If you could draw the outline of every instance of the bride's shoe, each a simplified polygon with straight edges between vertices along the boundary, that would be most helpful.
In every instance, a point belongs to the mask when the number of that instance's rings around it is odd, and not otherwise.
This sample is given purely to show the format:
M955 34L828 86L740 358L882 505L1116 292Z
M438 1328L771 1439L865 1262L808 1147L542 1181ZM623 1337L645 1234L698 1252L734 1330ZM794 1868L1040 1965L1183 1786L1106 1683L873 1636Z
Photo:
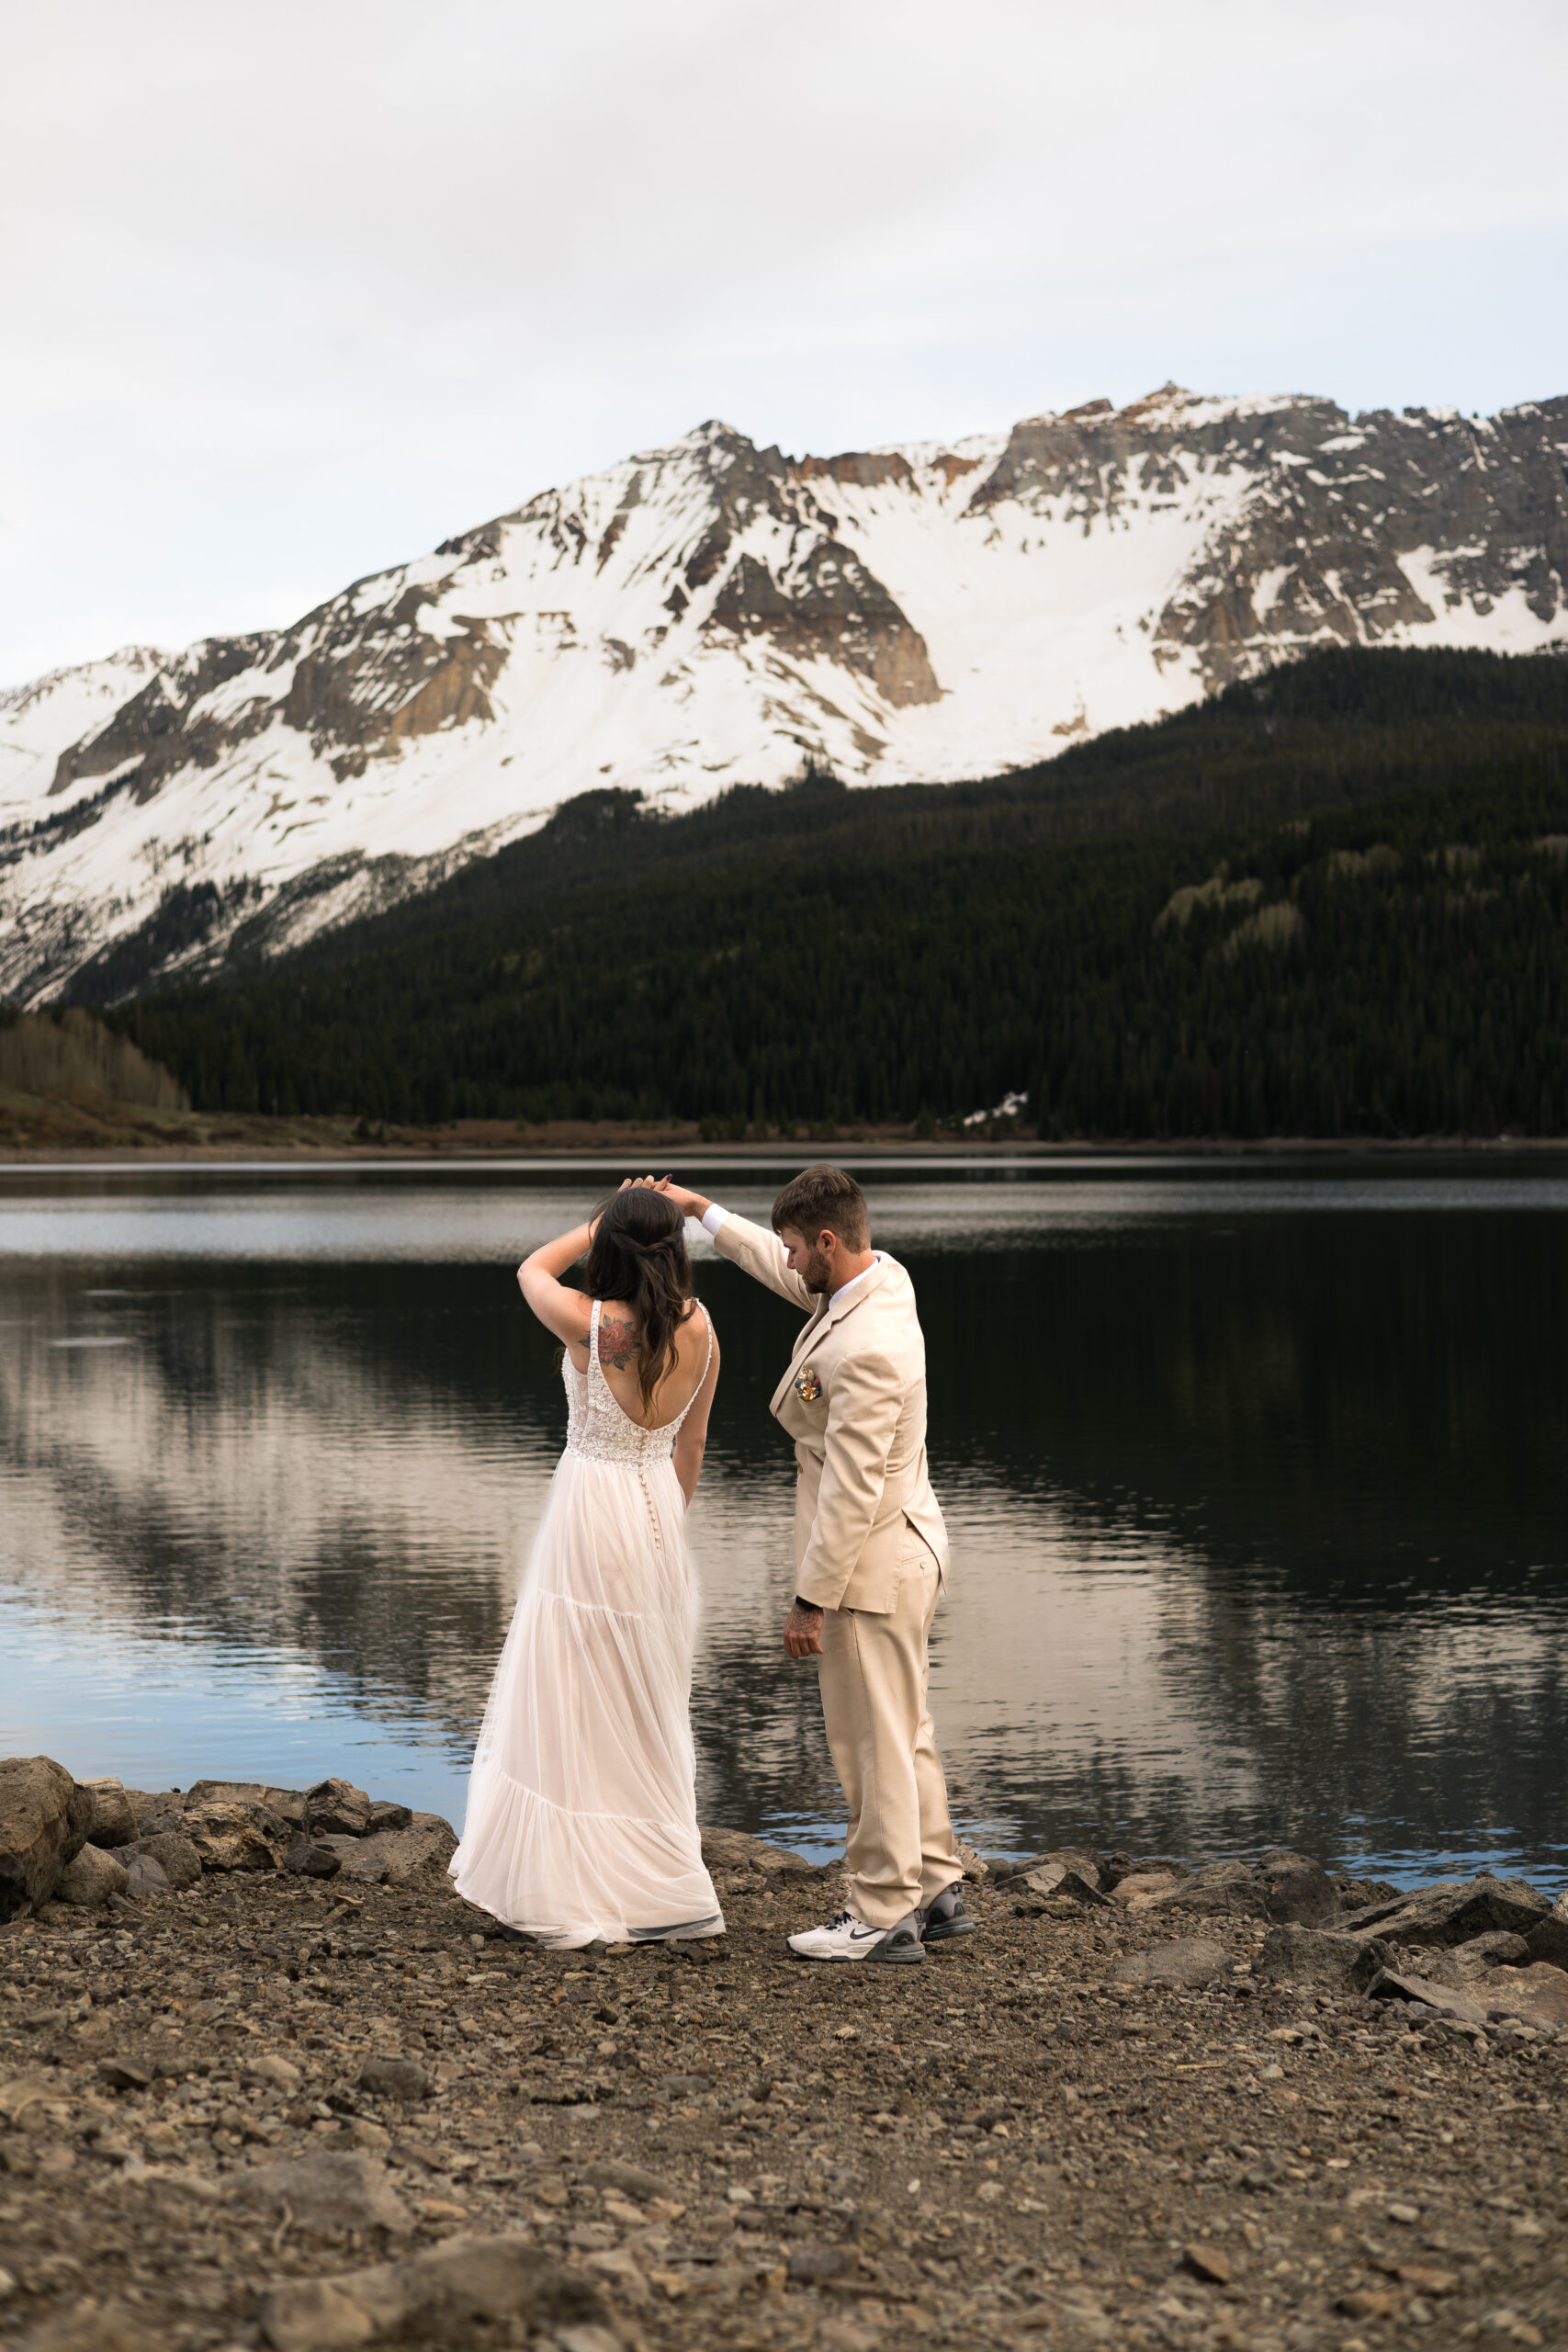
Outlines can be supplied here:
M634 1942L656 1940L669 1940L702 1936L723 1931L722 1915L716 1913L702 1918L666 1926L629 1930L629 1939Z

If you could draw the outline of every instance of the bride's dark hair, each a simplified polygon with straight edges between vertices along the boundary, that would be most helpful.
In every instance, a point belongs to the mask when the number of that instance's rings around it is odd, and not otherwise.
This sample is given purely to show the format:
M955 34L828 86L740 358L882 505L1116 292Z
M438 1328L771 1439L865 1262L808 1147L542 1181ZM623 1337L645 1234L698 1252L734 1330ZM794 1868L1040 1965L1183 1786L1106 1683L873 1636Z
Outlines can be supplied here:
M615 1193L595 1213L598 1222L584 1261L586 1285L591 1298L627 1302L638 1322L637 1380L645 1413L651 1411L655 1394L674 1362L676 1331L686 1317L694 1293L692 1272L685 1242L683 1215L667 1196L649 1187L632 1187Z

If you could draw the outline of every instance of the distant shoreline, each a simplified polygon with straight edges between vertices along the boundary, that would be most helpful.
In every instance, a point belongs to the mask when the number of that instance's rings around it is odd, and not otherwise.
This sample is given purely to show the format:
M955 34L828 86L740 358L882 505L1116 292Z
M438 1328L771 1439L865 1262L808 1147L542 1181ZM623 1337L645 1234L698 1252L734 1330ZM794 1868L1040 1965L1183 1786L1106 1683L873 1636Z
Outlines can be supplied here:
M376 1141L357 1137L350 1122L310 1122L321 1133L301 1135L301 1121L280 1121L276 1141L256 1131L266 1124L257 1118L240 1135L229 1122L197 1140L149 1135L144 1127L106 1133L100 1141L44 1137L33 1142L0 1141L0 1167L257 1167L548 1165L594 1160L659 1159L664 1168L711 1166L719 1162L770 1164L833 1155L856 1162L1004 1166L1022 1162L1068 1167L1111 1160L1189 1162L1310 1160L1423 1161L1447 1157L1472 1159L1568 1158L1568 1137L1420 1137L1117 1138L1046 1141L1026 1136L925 1136L860 1131L827 1135L704 1140L692 1127L663 1131L592 1124L522 1134L480 1121L434 1131L399 1129Z

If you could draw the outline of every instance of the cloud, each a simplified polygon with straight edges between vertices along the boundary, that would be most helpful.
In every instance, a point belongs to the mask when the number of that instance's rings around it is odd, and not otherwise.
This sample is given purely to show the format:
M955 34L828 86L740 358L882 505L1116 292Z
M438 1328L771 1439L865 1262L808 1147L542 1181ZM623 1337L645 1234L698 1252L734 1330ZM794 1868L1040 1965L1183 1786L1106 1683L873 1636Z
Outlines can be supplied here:
M269 619L537 489L718 413L787 447L963 432L1100 392L1124 399L1173 374L1208 389L1314 389L1346 400L1483 404L1568 388L1568 333L1540 294L1561 276L1568 195L1556 159L1568 23L1558 7L1497 0L1481 27L1470 6L1145 0L974 0L966 10L886 0L661 0L545 8L529 0L272 0L266 10L21 0L6 13L0 79L0 305L9 357L0 376L0 677L99 650L125 635L171 639Z

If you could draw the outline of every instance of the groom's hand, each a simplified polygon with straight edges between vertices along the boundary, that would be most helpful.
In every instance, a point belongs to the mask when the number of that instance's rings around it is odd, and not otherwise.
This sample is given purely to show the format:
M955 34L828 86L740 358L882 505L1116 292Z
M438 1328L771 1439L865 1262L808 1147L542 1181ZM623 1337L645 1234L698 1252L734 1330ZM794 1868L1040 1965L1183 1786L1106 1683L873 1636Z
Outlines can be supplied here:
M784 1631L784 1644L787 1656L795 1660L822 1653L821 1633L824 1614L822 1608L804 1601L797 1597L786 1620Z

